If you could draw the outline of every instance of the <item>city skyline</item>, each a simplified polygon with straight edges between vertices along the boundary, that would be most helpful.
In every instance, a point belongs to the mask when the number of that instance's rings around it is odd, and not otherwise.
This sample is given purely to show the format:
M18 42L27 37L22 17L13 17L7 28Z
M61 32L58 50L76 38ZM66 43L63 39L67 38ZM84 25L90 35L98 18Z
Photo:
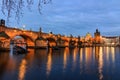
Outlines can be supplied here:
M29 10L24 9L23 12L24 12L23 16L20 20L19 24L18 25L15 19L16 18L10 18L11 21L10 22L6 24L6 26L15 27L21 28L24 24L26 27L26 29L30 29L30 28L35 31L38 31L41 26L44 32L48 32L52 31L54 34L58 34L69 35L71 34L75 36L82 35L80 36L85 36L87 32L91 33L93 36L95 31L98 28L102 35L114 36L119 35L120 35L119 31L120 29L120 23L119 19L120 9L119 0L113 1L114 0L109 1L105 1L103 0L99 1L95 0L86 0L88 1L80 0L69 1L67 0L63 1L55 0L50 3L51 4L43 5L42 8L42 14L39 14L38 10L35 7L35 5L33 5L32 10L32 12L27 11ZM6 16L0 13L1 19L5 19L6 21ZM35 1L34 3L36 3Z

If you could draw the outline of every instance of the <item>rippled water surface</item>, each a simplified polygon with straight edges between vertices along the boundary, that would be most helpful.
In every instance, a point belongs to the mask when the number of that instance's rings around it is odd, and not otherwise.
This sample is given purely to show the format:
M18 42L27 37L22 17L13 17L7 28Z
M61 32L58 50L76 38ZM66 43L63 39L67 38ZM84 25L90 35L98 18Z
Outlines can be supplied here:
M36 50L30 49L28 54L17 55L13 55L13 53L11 52L0 52L0 80L120 80L120 48L118 47L88 47L86 48L80 48L70 49L68 48L56 50L49 49L49 50L42 49L40 50Z

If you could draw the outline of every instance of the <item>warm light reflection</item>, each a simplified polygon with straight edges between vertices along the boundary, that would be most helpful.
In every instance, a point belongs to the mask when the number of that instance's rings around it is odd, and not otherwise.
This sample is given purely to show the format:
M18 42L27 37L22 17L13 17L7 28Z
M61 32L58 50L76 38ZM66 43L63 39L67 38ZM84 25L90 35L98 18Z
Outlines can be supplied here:
M89 52L88 54L88 48L85 48L85 58L87 63L88 60L88 56Z
M46 74L49 75L51 71L52 65L52 48L49 49L47 64L46 66L47 70L46 68L47 71Z
M95 47L92 48L94 49L92 49L95 56Z
M29 53L24 57L29 61L29 63L31 66L34 59L34 51L35 53L34 49L28 49Z
M83 61L83 48L80 48L80 74L82 74L83 70L83 63L82 65Z
M77 52L77 48L75 48L73 54L73 62L76 63Z
M25 75L26 71L26 68L27 62L24 58L21 62L19 69L19 75L18 80L24 80Z
M95 47L95 57L97 61L99 58L99 47Z
M106 47L106 59L109 60L109 47Z
M76 66L76 63L78 50L79 49L75 48L73 54L73 65L72 69L74 70Z
M16 67L16 60L12 58L14 57L10 55L10 58L8 58L7 54L3 54L6 56L2 58L0 62L4 61L6 58L8 60L6 68L8 71L13 71Z
M91 55L91 48L85 48L85 56L86 62L90 61Z
M112 58L113 63L115 60L115 48L113 47L111 47L111 52L112 56L111 54Z
M69 52L69 48L67 48L69 47L65 48L64 52L64 56L63 60L64 58L63 63L64 64L63 68L66 69L67 63L67 55Z
M99 47L95 47L95 53L98 54L99 54Z
M80 62L84 61L83 60L83 48L81 48L80 51Z
M99 80L103 80L103 73L102 75L103 69L103 55L102 50L103 52L102 47L100 47L99 57L98 62L98 68L99 76Z

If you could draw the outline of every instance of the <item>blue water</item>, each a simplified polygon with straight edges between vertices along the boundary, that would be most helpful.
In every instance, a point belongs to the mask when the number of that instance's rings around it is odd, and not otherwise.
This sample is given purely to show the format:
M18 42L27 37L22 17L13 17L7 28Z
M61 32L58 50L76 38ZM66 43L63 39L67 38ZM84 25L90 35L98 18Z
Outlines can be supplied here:
M77 48L73 49L65 48L66 49L55 50L49 49L49 51L47 50L42 49L40 50L29 49L29 51L27 54L15 55L11 52L0 52L0 80L120 80L120 48L118 47L88 47L86 48Z

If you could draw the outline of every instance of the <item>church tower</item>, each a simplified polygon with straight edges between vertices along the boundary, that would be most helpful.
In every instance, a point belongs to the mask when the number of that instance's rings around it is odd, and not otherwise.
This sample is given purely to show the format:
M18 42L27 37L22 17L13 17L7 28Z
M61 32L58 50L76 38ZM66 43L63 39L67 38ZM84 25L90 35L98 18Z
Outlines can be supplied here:
M100 33L97 28L96 31L94 34L95 43L100 43Z

